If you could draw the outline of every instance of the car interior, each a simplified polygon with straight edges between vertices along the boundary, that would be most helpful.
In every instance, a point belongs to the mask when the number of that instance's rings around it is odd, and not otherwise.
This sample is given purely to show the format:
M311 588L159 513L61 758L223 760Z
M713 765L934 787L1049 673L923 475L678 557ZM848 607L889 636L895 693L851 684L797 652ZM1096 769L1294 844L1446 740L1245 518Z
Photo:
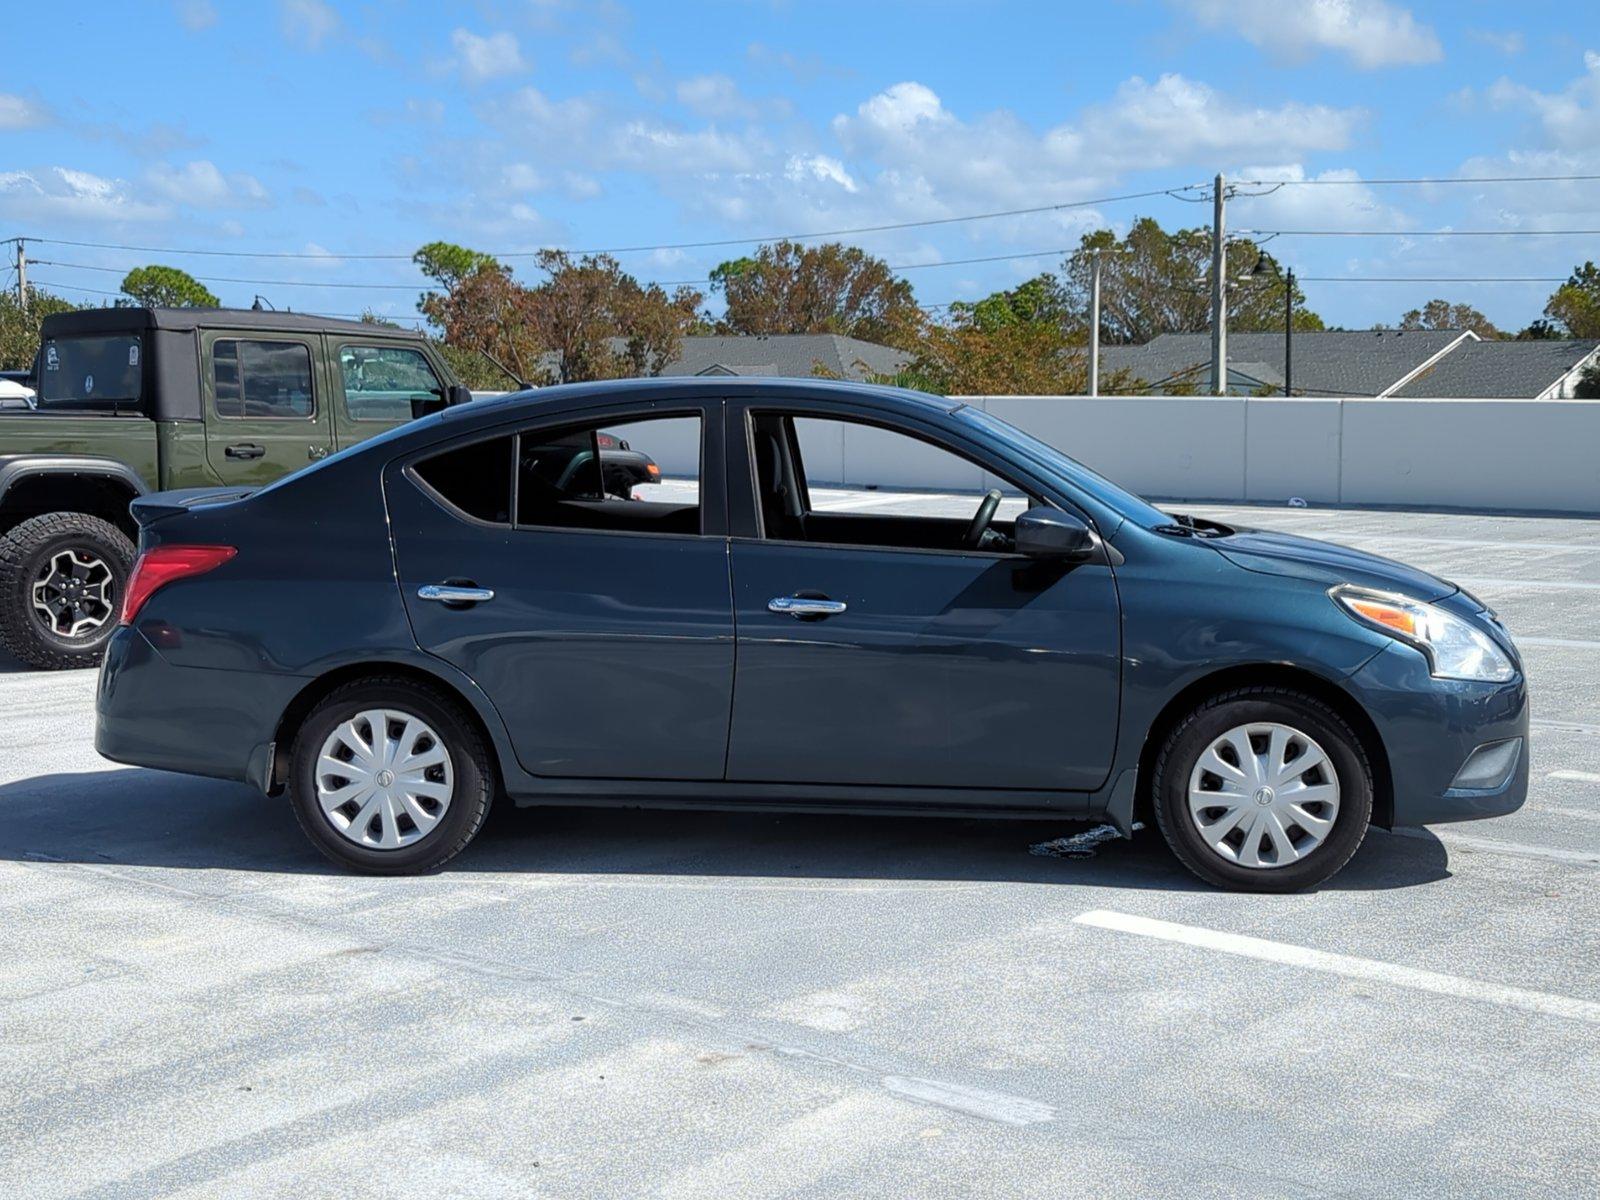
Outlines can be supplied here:
M570 527L603 530L697 534L701 529L699 503L634 499L632 490L603 460L598 429L590 428L566 433L529 432L518 438L517 524L524 525Z
M799 437L791 414L757 413L751 416L751 435L763 532L768 539L842 545L872 546L949 551L972 550L1000 554L1014 549L1013 522L995 516L1003 495L997 488L976 499L971 517L949 517L901 513L836 512L816 509L812 504Z

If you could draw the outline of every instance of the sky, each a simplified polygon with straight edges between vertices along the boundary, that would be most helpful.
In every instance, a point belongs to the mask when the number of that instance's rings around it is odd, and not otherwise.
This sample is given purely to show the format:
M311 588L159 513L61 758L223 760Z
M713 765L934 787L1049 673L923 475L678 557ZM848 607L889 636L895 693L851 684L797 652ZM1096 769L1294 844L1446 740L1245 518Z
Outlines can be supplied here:
M499 254L627 248L616 257L642 280L694 281L763 238L911 222L946 222L846 237L903 269L926 305L981 296L1058 265L1085 231L1152 215L1170 229L1210 222L1194 188L1220 171L1240 184L1228 207L1229 230L1342 230L1363 236L1277 235L1270 250L1302 278L1309 305L1334 325L1389 323L1434 296L1471 303L1511 330L1527 324L1575 264L1600 255L1600 236L1394 237L1426 230L1600 230L1600 181L1389 186L1370 180L1600 174L1600 6L1566 3L1403 3L1398 0L1099 0L1095 3L781 0L479 0L472 2L285 0L78 0L70 5L14 0L7 12L7 69L0 77L0 237L29 237L30 280L84 302L109 301L128 267L164 261L204 278L225 303L412 318L421 281L408 255L436 238ZM947 218L1065 204L1055 211L958 222ZM1412 282L1432 277L1531 277L1527 283ZM537 279L528 258L510 259L524 279ZM42 241L114 243L129 250Z

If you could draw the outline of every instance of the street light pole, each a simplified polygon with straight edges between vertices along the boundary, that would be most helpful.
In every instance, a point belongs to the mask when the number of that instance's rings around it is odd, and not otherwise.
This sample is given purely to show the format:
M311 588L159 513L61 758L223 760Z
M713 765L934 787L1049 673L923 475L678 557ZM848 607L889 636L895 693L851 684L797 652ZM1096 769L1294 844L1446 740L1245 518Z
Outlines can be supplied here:
M1225 197L1225 180L1219 172L1214 179L1214 203L1212 265L1212 391L1214 395L1225 395L1227 391L1226 312L1227 301L1225 273L1226 255L1224 219Z
M1088 392L1089 396L1099 396L1099 362L1102 255L1100 249L1096 248L1091 253L1091 269Z

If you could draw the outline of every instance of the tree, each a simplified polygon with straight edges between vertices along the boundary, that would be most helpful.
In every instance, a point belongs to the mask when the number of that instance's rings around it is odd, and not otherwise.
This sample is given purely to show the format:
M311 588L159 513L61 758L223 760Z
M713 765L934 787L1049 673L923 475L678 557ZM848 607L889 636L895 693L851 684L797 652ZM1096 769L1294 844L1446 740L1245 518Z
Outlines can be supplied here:
M913 346L924 319L909 282L895 276L886 263L860 249L830 242L810 248L790 240L762 246L754 256L724 262L711 272L711 289L724 295L727 310L718 327L722 332L747 335L833 333L906 348Z
M1066 289L1056 275L1045 273L1028 280L1012 289L996 292L982 300L974 302L955 302L950 306L952 314L959 316L969 315L976 326L986 331L994 331L1003 326L1024 323L1044 323L1064 329L1080 327L1086 323L1074 312Z
M1485 339L1500 339L1506 336L1481 312L1469 305L1449 302L1442 299L1429 300L1421 309L1413 309L1403 314L1398 328L1402 330L1468 330Z
M1122 240L1109 230L1097 230L1083 236L1078 249L1064 262L1064 299L1079 321L1087 325L1093 254L1097 250L1102 254L1101 336L1107 343L1140 343L1167 332L1203 332L1211 328L1211 232L1202 227L1167 233L1153 218L1139 218ZM1286 277L1277 262L1248 238L1230 239L1225 255L1228 325L1235 333L1282 330ZM1296 283L1293 297L1295 330L1308 331L1324 329L1323 319L1306 308L1304 294Z
M1574 387L1573 396L1578 399L1600 399L1600 363L1591 363L1580 372L1578 381Z
M413 256L413 262L425 276L433 280L446 291L452 290L464 279L481 268L500 266L493 256L452 243L437 241L422 246Z
M200 282L183 270L165 265L153 264L129 270L122 281L121 290L137 304L152 307L198 307L213 308L221 306L219 299Z
M425 293L418 306L441 334L443 342L455 352L450 360L458 372L472 364L462 377L470 386L503 386L506 381L491 365L497 362L520 380L531 381L540 373L541 347L532 327L531 290L516 282L505 267L497 263L482 266L454 280L448 291ZM485 368L500 382L483 378Z
M1600 269L1591 261L1586 261L1582 266L1575 269L1567 281L1551 295L1544 309L1544 315L1560 326L1569 338L1589 338L1600 337Z
M644 287L609 255L585 255L575 259L563 251L545 250L538 255L538 266L549 278L528 292L528 310L533 337L548 356L544 369L548 377L559 383L657 374L680 353L682 336L694 323L705 295L694 288L680 287L670 295L656 283Z
M1537 340L1554 340L1562 338L1562 331L1555 323L1542 317L1536 319L1517 333L1516 340L1524 341Z
M55 313L75 310L78 306L58 296L32 289L25 309L13 292L0 293L0 370L24 370L30 368L39 348L41 324L44 317Z

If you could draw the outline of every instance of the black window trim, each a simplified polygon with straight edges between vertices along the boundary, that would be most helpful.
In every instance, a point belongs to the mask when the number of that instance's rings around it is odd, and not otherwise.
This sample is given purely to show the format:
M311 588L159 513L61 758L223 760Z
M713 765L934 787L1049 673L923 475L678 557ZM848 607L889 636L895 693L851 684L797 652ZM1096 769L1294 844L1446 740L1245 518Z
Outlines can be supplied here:
M831 550L928 555L999 560L1032 561L1016 551L996 551L828 542L767 537L758 493L759 477L754 445L754 416L771 415L859 424L910 437L957 456L1010 485L1030 500L1033 506L1064 509L1035 483L1024 489L1009 473L994 468L965 449L958 449L934 431L908 424L891 416L864 416L852 411L759 402L742 405L742 438L745 447L748 493L745 502L754 521L755 533L734 534L731 540L738 544L814 548ZM799 464L807 502L810 496L809 480L804 478L804 457ZM1093 526L1093 520L1087 513L1082 516Z
M441 391L447 387L429 356L418 346L403 344L380 338L360 339L350 337L333 343L330 363L337 381L345 419L351 422L363 424L394 423L391 418L377 417L357 417L349 406L349 392L344 386L341 357L342 351L350 347L364 347L410 351L420 356ZM399 423L411 419L408 413Z
M720 433L723 422L723 402L717 398L641 408L637 405L605 410L582 409L553 414L532 423L526 420L505 423L450 443L432 445L404 459L401 473L451 516L476 527L508 533L528 532L563 535L679 539L727 539L726 486L722 483ZM607 425L688 417L700 421L699 533L639 530L588 529L579 527L523 524L516 521L520 466L520 437L525 433L591 428L598 430ZM514 440L510 463L510 522L489 522L465 512L422 478L415 468L421 461L503 436Z
M290 334L274 334L270 336L250 336L228 331L220 331L207 341L205 356L209 370L206 376L213 417L223 421L252 421L301 422L314 425L319 423L321 415L319 389L317 381L317 348L311 339ZM216 346L223 342L241 343L246 342L297 345L307 352L309 367L308 377L311 385L311 412L305 416L269 416L247 415L231 416L222 412L219 406L216 384ZM244 378L241 368L239 382L241 405L244 398Z

